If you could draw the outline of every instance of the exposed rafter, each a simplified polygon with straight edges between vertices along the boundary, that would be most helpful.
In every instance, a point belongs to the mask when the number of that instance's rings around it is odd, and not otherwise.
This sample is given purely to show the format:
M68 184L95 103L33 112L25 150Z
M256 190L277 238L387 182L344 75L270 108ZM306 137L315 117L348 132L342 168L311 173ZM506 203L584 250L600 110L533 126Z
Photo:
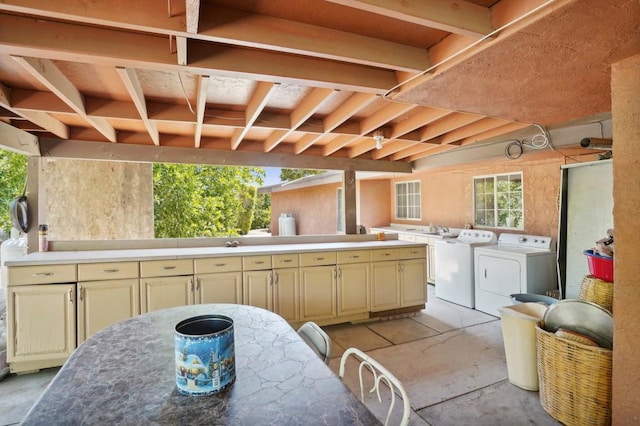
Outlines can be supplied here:
M491 22L489 9L463 0L432 0L428 1L414 0L328 0L333 2L398 19L403 21L415 23L420 25L438 29L456 34L462 34L478 38L489 34L493 29Z
M124 84L127 89L138 112L152 140L155 145L160 145L159 133L154 123L149 119L147 110L146 101L135 70L128 68L117 67L118 73L122 79Z
M13 56L12 58L41 83L54 93L79 115L111 142L116 142L116 133L114 128L104 119L87 115L85 108L83 95L78 90L56 66L52 61L44 59Z
M207 92L209 84L210 78L209 76L199 76L198 81L197 95L196 108L196 117L194 141L196 149L200 147L204 117L206 107L207 97Z

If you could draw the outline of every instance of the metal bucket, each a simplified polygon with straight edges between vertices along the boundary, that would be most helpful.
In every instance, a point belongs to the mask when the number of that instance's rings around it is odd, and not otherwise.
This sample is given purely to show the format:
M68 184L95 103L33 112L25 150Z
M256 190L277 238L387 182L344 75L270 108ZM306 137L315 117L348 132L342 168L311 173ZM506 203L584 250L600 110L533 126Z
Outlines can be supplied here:
M209 395L220 391L235 381L235 359L233 319L220 315L203 315L186 319L177 324L175 328L175 351L176 385L179 392L186 395Z

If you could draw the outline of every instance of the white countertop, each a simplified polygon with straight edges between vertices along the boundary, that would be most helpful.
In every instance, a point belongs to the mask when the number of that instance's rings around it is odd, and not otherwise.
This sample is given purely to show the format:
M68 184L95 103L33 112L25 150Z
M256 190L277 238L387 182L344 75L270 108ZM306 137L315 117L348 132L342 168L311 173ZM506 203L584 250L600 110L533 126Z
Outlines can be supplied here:
M417 226L413 227L409 225L398 226L396 225L391 225L384 227L373 227L369 229L371 233L383 232L388 233L399 233L415 235L424 236L435 238L454 238L458 236L461 230L451 228L449 232L430 232L427 227L421 226Z
M397 248L416 246L421 246L425 244L396 240L387 241L335 242L292 244L248 245L236 247L207 247L113 250L59 251L30 253L21 258L5 262L7 266L26 266L52 264L87 263L104 262L159 260L187 258L195 258L256 255L321 251L338 251L364 249Z

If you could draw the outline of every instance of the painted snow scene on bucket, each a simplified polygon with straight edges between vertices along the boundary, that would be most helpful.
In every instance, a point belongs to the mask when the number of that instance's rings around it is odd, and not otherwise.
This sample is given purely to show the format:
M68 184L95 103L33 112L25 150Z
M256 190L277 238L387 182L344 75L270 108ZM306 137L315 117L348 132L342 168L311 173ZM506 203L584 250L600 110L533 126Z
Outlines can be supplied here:
M220 391L235 380L234 334L230 332L219 334L214 337L186 337L176 336L176 351L175 355L176 363L176 383L179 392L188 395L206 395Z

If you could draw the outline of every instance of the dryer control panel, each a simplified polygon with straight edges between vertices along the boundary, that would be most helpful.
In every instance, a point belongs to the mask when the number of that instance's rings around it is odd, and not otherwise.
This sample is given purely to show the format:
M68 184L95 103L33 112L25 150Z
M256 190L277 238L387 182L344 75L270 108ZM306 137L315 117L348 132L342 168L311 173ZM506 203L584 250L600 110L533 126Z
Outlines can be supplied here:
M543 250L555 251L555 243L554 238L543 236L521 234L501 233L498 239L498 245L504 245Z

